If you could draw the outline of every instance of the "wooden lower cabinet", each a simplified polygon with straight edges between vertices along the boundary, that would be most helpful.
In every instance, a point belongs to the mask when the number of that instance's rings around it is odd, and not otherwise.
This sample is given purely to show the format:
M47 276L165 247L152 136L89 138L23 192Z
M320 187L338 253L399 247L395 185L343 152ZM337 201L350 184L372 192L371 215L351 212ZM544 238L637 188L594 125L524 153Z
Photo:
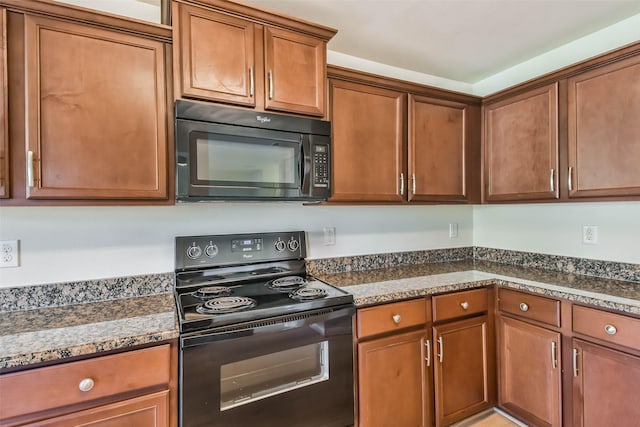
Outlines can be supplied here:
M572 347L574 363L573 372L573 425L585 427L618 426L640 426L640 405L638 399L638 390L640 386L640 357L593 344L577 339L572 339Z
M498 401L500 406L530 425L541 426L562 426L561 386L561 357L560 352L561 334L541 327L507 317L498 317L497 324L498 350Z
M169 390L156 393L147 395L74 413L64 416L53 418L29 425L36 427L98 426L103 427L121 427L125 426L148 427L169 427Z
M390 426L419 427L432 425L432 402L429 345L429 331L423 330L402 333L358 344L359 406L359 427L386 427Z
M177 346L173 344L163 344L155 346L102 356L0 375L0 427L25 426L90 426L113 427L129 426L142 427L176 427L175 368L177 361Z
M433 327L434 349L434 370L436 426L446 426L492 406L490 394L492 377L490 371L491 364L488 340L488 316L484 315L440 325Z

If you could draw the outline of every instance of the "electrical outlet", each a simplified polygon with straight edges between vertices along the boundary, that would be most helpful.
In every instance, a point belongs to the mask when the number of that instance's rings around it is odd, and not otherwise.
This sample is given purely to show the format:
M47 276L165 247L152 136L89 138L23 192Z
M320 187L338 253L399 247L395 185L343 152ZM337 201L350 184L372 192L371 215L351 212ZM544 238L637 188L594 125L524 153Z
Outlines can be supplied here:
M582 240L583 244L597 244L598 240L598 227L594 225L584 225L582 232Z
M326 246L335 245L336 243L336 232L335 227L329 226L323 228L324 238L324 245Z
M458 236L458 223L450 223L449 226L449 237L450 239L459 237Z
M18 240L11 240L9 241L0 241L0 268L9 267L19 267L19 249Z

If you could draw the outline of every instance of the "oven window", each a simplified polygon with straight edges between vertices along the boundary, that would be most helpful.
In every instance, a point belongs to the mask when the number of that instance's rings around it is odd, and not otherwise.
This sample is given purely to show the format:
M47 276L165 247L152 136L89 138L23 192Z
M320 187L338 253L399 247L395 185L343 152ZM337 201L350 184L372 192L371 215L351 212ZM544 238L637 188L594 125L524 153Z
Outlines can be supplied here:
M197 181L213 182L219 185L239 185L248 184L260 186L297 187L298 179L298 156L299 144L294 142L251 138L242 138L230 135L208 135L196 136L196 177Z
M221 366L221 400L220 407L222 411L288 391L324 381L329 380L329 372L328 341L321 342L294 348L232 363Z

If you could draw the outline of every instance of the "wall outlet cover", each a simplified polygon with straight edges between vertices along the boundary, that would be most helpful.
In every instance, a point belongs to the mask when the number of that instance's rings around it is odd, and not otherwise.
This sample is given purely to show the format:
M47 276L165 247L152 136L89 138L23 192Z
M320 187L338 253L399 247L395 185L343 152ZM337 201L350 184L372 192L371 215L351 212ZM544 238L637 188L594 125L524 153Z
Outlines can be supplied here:
M9 240L7 241L0 241L0 268L9 267L19 267L19 247L18 240Z
M584 225L582 231L582 240L583 244L588 244L593 245L597 244L598 240L598 226L592 225Z

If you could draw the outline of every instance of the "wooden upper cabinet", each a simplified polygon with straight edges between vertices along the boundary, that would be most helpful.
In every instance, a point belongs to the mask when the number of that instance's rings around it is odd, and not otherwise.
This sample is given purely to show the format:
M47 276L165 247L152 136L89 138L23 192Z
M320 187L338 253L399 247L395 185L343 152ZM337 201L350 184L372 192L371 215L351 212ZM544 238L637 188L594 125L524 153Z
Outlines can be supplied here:
M419 96L409 95L408 149L409 161L409 200L424 201L466 201L466 182L465 163L466 143L465 126L467 105Z
M167 168L168 153L164 47L162 42L101 28L37 16L26 15L24 19L24 51L25 55L27 182L27 197L50 199L166 199L168 195Z
M8 129L8 97L7 74L7 47L6 8L0 8L0 198L7 198L10 196L9 167L9 152Z
M316 116L325 116L326 68L326 41L335 34L335 30L296 21L241 5L228 5L235 10L226 10L196 6L183 2L173 2L173 11L175 90L176 98L185 97L252 107L261 110L272 110Z
M334 79L330 80L333 161L332 194L330 201L361 201L400 202L404 200L406 188L404 130L406 97L405 93Z
M179 30L178 43L175 50L180 68L176 74L177 85L180 89L182 96L254 106L255 102L255 79L256 65L255 60L254 23L246 20L191 5L174 3L174 18L178 23L174 28Z
M507 201L557 199L559 195L558 186L558 84L554 83L544 87L531 90L517 96L485 106L484 163L484 193L486 201Z
M569 197L632 196L640 196L640 168L637 163L640 158L640 78L640 56L635 56L604 66L568 79L568 135Z
M305 114L323 116L325 111L326 52L326 43L316 38L280 29L265 27L265 86L267 91L265 105L267 109L307 113Z

